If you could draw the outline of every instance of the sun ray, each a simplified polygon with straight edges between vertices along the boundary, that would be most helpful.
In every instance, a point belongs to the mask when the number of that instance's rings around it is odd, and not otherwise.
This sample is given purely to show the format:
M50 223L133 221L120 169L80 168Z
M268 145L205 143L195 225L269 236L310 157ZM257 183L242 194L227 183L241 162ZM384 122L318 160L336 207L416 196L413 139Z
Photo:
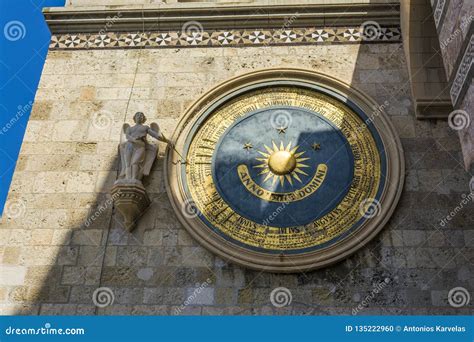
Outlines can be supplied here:
M259 175L263 175L263 182L271 181L272 187L278 183L283 187L287 181L290 186L294 185L293 179L301 183L303 182L299 175L309 176L303 169L311 167L303 162L309 160L309 157L301 157L306 151L298 151L300 145L293 146L291 141L286 144L282 141L278 142L272 141L270 147L264 144L264 150L258 151L261 156L256 158L260 163L252 167L259 169Z
M297 173L292 173L292 176L301 183L302 183L302 181L298 175Z
M263 182L267 182L269 179L273 177L274 178L275 178L273 174L274 173L269 172L264 179Z
M264 147L267 151L269 153L268 156L269 156L274 152L271 148L266 145L264 145Z
M275 175L273 175L272 184L272 186L274 186L278 180L279 176Z
M295 172L305 175L309 175L307 173L302 170L298 168L295 168L294 171Z

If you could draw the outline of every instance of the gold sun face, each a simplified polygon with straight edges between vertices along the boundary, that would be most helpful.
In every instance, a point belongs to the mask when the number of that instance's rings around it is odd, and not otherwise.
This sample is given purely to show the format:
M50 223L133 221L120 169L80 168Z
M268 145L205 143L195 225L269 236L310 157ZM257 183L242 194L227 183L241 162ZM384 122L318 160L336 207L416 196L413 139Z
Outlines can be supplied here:
M262 169L259 174L265 176L264 183L271 180L273 186L278 180L283 187L285 180L289 182L290 185L293 185L293 178L302 183L302 181L298 174L306 175L308 174L301 169L309 167L309 166L303 163L307 158L301 157L306 151L298 152L299 146L291 147L292 143L290 141L286 147L285 147L282 141L278 147L272 140L272 147L264 145L266 152L262 151L258 151L263 157L256 158L261 164L254 166L256 168Z

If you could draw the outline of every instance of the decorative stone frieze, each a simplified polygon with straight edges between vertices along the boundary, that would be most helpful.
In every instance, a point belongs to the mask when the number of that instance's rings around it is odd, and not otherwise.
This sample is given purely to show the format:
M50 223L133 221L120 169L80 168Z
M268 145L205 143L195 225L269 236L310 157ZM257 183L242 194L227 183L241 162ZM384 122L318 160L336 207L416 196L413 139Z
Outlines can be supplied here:
M341 44L369 42L399 42L401 38L400 27L380 27L377 36L365 38L362 27L356 27L319 27L255 30L237 30L195 31L182 32L178 31L156 32L139 32L92 34L67 34L53 35L50 44L50 49L107 49L146 48L208 47L264 46L269 45L326 44Z

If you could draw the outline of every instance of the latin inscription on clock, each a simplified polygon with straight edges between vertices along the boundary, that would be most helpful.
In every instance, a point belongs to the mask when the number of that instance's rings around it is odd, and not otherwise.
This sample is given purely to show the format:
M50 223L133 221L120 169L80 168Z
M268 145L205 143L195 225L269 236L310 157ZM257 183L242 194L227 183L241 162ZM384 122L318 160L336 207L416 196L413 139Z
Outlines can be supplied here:
M316 249L338 238L364 221L364 213L360 208L366 198L376 198L379 194L384 165L381 156L381 147L358 114L346 105L327 95L299 87L276 86L248 92L235 98L213 111L195 130L186 149L185 186L202 218L210 228L232 242L264 252L295 253L299 251Z

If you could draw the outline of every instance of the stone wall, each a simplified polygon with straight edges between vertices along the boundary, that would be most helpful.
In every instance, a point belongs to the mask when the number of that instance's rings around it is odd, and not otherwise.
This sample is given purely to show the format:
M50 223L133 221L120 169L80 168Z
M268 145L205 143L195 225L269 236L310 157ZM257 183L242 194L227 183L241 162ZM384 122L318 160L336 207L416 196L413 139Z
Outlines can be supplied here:
M439 52L440 45L431 7L429 0L407 0L400 3L401 11L400 17L403 39L404 48L407 61L407 65L414 104L416 117L427 119L444 118L446 119L453 109L449 94L449 89L443 63L443 58Z
M443 59L447 80L448 78L451 98L454 107L458 114L452 116L453 120L457 115L458 120L461 120L459 125L454 125L459 128L459 134L463 151L465 168L473 173L474 167L474 102L473 104L474 93L473 80L474 70L472 61L474 57L474 4L472 1L458 0L431 0L440 46L440 53ZM474 176L472 180L474 183Z
M474 288L474 225L472 197L467 196L468 176L463 170L458 138L445 121L415 121L402 43L389 44L342 44L338 45L171 49L50 51L45 66L0 227L0 305L2 314L203 314L464 314L473 313L473 304L456 310L447 303L448 290L458 286ZM302 274L275 274L246 270L217 258L193 241L176 219L164 188L163 159L159 159L145 184L154 202L132 233L126 233L115 219L108 192L117 175L117 147L121 126L137 111L144 111L150 121L157 120L169 137L181 114L190 103L215 84L230 77L259 68L284 66L308 68L334 76L364 91L385 106L400 135L404 147L407 167L406 182L399 206L386 228L368 245L346 260L328 268ZM277 287L286 287L292 292L292 304L281 309L270 304L270 292ZM102 309L92 303L93 292L100 287L111 288L114 298L113 304ZM452 212L450 220L440 221Z

